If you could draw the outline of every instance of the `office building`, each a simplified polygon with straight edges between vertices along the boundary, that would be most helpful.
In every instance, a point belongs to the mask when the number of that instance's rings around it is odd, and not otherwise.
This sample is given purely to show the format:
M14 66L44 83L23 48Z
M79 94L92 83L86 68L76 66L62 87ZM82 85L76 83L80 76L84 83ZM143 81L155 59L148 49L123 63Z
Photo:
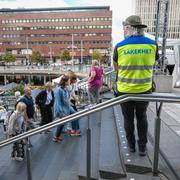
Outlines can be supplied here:
M151 33L149 34L155 35L155 30L156 22L157 14L156 16L157 10L157 4L158 0L136 0L135 3L135 10L136 14L141 16L143 23L147 25L148 27L146 30L146 32ZM180 1L178 0L169 0L169 10L168 23L167 38L174 39L179 39L180 37Z
M97 50L104 55L108 55L109 51L111 47L112 31L112 12L108 6L101 6L97 7L79 7L57 8L29 9L0 9L0 55L3 56L6 52L10 52L16 56L19 60L24 61L25 58L27 62L30 61L32 52L39 51L43 57L43 62L49 63L56 62L59 58L64 49L68 49L71 55L74 59L78 59L83 62L91 58L93 50Z

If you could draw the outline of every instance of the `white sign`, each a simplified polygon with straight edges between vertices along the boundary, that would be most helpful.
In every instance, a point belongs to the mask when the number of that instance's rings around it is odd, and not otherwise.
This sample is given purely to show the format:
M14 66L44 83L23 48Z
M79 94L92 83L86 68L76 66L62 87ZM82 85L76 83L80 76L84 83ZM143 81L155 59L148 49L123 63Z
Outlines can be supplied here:
M32 54L32 49L22 49L21 52L21 54Z

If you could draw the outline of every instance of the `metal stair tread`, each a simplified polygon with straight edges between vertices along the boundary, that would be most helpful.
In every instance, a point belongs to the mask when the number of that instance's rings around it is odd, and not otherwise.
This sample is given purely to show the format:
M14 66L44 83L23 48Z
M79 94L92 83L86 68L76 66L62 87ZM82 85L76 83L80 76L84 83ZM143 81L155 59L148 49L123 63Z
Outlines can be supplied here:
M126 176L126 173L123 168L122 165L121 159L119 153L119 149L117 137L118 139L118 137L116 133L116 129L114 121L114 116L112 107L107 109L102 111L101 129L100 142L100 147L99 168L100 176L104 178L107 177L105 178L111 177L111 179L118 178L122 177L121 178Z

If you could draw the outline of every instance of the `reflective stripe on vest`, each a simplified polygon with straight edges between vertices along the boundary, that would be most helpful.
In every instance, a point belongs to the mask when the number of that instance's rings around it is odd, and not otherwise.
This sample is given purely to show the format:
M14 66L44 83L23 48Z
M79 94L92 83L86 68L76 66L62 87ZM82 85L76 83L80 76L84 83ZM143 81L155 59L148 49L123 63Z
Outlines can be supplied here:
M129 83L137 84L141 84L148 83L152 82L152 78L138 79L134 79L122 78L118 77L118 81Z
M121 70L148 70L149 69L150 70L154 67L151 65L149 66L119 66L118 69Z

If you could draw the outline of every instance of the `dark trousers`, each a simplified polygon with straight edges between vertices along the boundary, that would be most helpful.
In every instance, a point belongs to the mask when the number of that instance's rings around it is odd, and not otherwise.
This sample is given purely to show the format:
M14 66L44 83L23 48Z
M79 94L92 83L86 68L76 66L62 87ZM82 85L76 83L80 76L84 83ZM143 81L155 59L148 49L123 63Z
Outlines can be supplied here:
M63 129L64 125L59 125L56 130L55 136L58 137L60 137Z
M91 103L95 103L98 104L99 102L100 93L100 89L98 88L89 88L88 93L89 99Z
M147 115L146 113L148 105L148 102L136 101L131 101L129 102L128 102L121 104L122 111L124 118L124 126L126 133L126 137L128 141L129 144L131 144L135 145L135 135L134 133L135 129L135 125L134 120L136 114L137 125L138 139L138 145L141 146L145 146L147 142L147 132L148 126L147 119Z
M41 125L44 125L48 123L52 122L53 118L52 107L49 105L45 105L41 107L40 106L41 120Z
M79 120L75 120L71 122L72 130L79 130ZM75 112L77 112L77 108L75 104L75 101L73 100L71 100L72 106ZM73 111L72 115L74 113Z
M175 65L167 65L167 69L168 69L170 75L172 75L174 70Z

